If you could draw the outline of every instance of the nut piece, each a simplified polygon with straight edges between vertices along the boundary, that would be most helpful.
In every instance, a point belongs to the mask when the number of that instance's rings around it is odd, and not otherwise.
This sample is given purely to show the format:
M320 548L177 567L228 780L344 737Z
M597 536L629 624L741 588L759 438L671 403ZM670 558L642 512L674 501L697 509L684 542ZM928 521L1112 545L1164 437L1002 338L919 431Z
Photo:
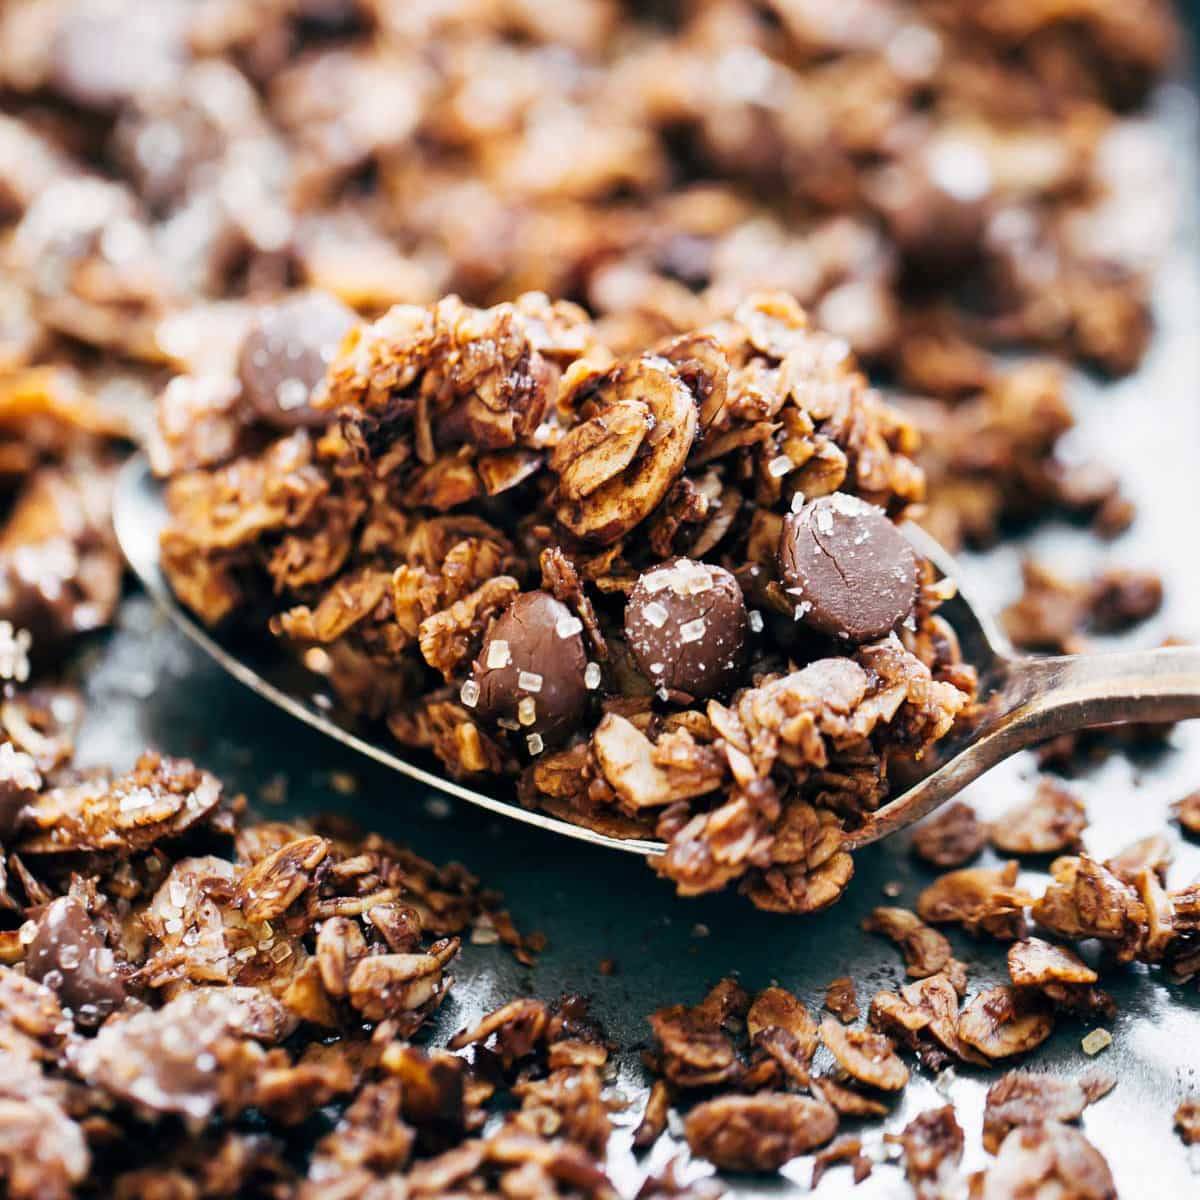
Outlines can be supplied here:
M732 574L720 567L678 557L642 573L629 596L623 618L627 642L642 672L656 688L663 687L696 698L705 698L733 687L743 667L748 625L746 608L740 587Z
M556 447L549 464L559 479L557 518L575 536L604 546L614 543L644 520L662 501L682 473L696 434L698 419L696 400L677 370L667 359L645 354L630 366L617 367L599 386L599 412L567 433Z
M73 896L67 895L52 901L37 920L35 933L25 952L25 971L30 978L44 983L57 993L64 1008L72 1010L79 1024L96 1025L122 1005L125 998L125 989L120 975L116 972L113 954L105 945L85 906Z
M1077 849L1081 844L1081 835L1087 824L1086 810L1082 802L1068 790L1049 780L1043 780L1038 785L1034 795L1030 800L1007 811L991 826L990 839L995 849L1006 854L1042 854L1061 853Z
M587 659L582 637L570 609L547 592L535 591L520 594L492 624L485 638L472 677L479 690L475 711L482 720L493 723L506 722L530 741L536 735L546 747L566 740L579 724L591 699L585 678Z
M863 643L886 635L912 613L918 590L918 564L915 552L882 510L850 494L836 493L810 502L785 520L778 550L778 568L797 619L821 634Z
M811 1152L831 1139L837 1130L838 1116L830 1106L809 1097L784 1093L766 1093L750 1096L730 1095L703 1102L691 1110L685 1121L685 1134L690 1150L725 1171L775 1171L797 1156Z
M238 374L246 402L257 418L280 430L327 425L332 415L313 406L312 400L319 399L326 371L343 337L357 321L354 312L328 293L313 291L295 295L262 309L243 342L238 361Z
M821 1024L821 1038L841 1067L855 1079L884 1091L899 1091L908 1084L909 1070L895 1052L892 1041L885 1035L868 1030L849 1030L832 1018L826 1017Z

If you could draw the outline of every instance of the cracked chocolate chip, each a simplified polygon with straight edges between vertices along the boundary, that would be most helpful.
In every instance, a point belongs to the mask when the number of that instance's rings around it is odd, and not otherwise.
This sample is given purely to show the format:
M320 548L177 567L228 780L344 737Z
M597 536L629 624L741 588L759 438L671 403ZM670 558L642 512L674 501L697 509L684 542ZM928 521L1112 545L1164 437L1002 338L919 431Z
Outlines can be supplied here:
M836 493L810 502L786 519L778 550L778 566L797 620L824 635L861 643L886 635L912 613L917 593L919 568L915 554L900 532L880 509L848 494Z
M580 623L568 607L543 590L520 594L492 625L485 638L472 678L477 690L476 713L484 719L525 737L531 753L539 753L541 748L566 739L585 714L590 696L585 678L587 663Z
M677 558L642 573L628 599L625 612L625 632L631 650L641 670L655 686L701 698L726 690L734 684L743 664L747 630L747 612L740 587L734 577L723 568L685 558Z
M313 407L314 390L323 383L326 369L341 341L356 319L354 313L334 297L314 290L264 308L246 336L241 349L238 366L239 379L247 402L261 420L281 430L328 423L330 415Z

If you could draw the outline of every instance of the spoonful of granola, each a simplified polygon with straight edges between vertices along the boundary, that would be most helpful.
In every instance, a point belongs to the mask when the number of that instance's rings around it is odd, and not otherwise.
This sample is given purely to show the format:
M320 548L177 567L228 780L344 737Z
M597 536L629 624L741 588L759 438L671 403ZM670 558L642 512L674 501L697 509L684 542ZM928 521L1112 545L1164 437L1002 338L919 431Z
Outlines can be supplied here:
M312 297L253 310L223 360L197 328L178 343L210 346L164 390L151 458L128 467L115 504L118 536L135 573L183 629L237 678L310 725L432 788L554 832L650 856L656 869L689 896L735 883L762 909L813 912L839 897L854 871L850 851L917 820L1018 749L1072 728L1200 716L1200 651L1177 649L1086 658L1018 659L961 587L955 561L906 519L924 493L913 427L873 391L841 341L814 330L790 297L755 295L698 328L636 350L612 349L581 309L536 295L480 310L451 297L429 307L398 306L371 324L311 319Z

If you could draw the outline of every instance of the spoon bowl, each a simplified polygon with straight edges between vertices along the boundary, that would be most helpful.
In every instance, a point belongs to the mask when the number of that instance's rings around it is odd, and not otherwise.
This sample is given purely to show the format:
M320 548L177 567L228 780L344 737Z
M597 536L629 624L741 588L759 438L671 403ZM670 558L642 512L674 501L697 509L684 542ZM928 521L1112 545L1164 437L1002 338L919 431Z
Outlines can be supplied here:
M913 770L904 790L845 835L847 849L863 846L906 827L935 810L992 767L1021 750L1064 733L1115 724L1169 722L1200 716L1200 647L1173 647L1144 651L1034 658L1016 654L978 597L959 582L957 592L941 610L959 637L964 657L979 673L981 704L977 719L946 736ZM500 815L568 837L644 856L660 856L667 849L662 841L599 831L520 804L516 798L482 792L446 778L432 761L426 766L392 752L320 688L320 679L283 654L222 641L198 624L177 601L159 565L159 536L168 518L161 488L143 455L134 457L121 471L114 499L114 524L121 549L142 586L180 630L238 681L309 726L420 783ZM913 547L945 577L961 580L955 559L924 531L910 523L902 528Z

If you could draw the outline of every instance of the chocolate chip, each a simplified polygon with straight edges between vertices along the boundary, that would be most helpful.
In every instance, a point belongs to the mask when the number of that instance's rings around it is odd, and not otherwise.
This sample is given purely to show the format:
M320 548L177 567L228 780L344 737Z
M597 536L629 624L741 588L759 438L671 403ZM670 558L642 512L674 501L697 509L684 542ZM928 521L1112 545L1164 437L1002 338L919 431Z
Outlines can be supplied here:
M357 320L354 313L334 297L314 290L264 308L243 342L239 359L239 377L247 401L262 421L281 429L327 424L330 414L312 408L313 390L323 382L326 369L342 338Z
M585 677L588 665L579 621L568 607L543 590L520 594L492 625L485 638L471 681L476 689L475 710L479 716L525 738L530 752L535 754L552 743L565 740L584 715L588 705L589 691Z
M778 551L778 565L787 593L795 605L795 618L824 635L860 642L884 636L913 612L918 583L918 566L915 554L898 529L881 510L852 495L837 493L812 501L786 519Z
M624 624L627 641L640 669L656 686L698 697L708 697L733 686L743 667L748 624L742 591L733 575L721 567L678 557L642 573L627 601Z
M114 961L84 905L71 895L55 899L38 918L36 931L26 950L25 966L27 975L54 990L65 1007L71 1009L81 1024L98 1024L124 1002L125 990L121 979L114 969Z

